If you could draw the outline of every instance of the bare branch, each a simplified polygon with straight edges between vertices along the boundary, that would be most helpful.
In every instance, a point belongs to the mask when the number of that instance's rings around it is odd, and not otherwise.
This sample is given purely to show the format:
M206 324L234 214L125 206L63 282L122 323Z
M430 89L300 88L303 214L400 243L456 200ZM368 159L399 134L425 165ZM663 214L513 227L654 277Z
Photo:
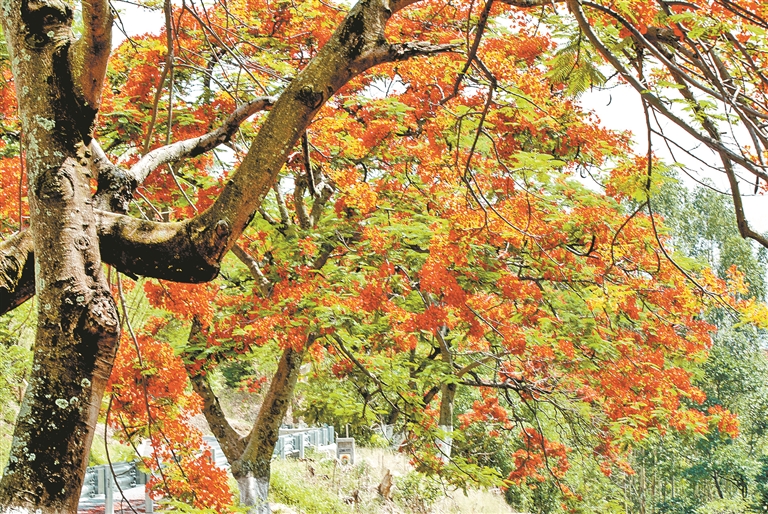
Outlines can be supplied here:
M442 100L441 103L447 103L447 101L457 96L459 92L459 87L471 65L477 55L477 51L487 26L490 11L493 5L493 0L488 0L481 13L475 30L476 34L473 42L469 49L467 59L464 66L461 71L457 76L454 83L453 92ZM466 31L469 33L469 26Z
M165 62L160 78L155 91L151 119L145 136L143 153L148 153L150 148L159 110L159 104L164 87L170 73L171 76L169 91L169 118L168 123L170 128L172 111L173 79L173 72L174 54L172 40L172 30L171 9L170 0L165 0L163 8L165 19L165 27L167 40Z
M163 165L175 162L186 157L193 157L204 153L230 140L242 123L255 113L271 108L275 101L275 97L259 97L237 108L219 128L201 136L181 141L153 150L144 156L127 171L111 163L96 139L91 141L90 150L92 154L91 165L98 179L98 188L95 198L95 206L101 210L125 213L137 186L145 181L149 174L155 169Z
M304 199L304 193L308 190L313 197L316 196L314 185L313 175L309 151L309 145L306 130L301 139L302 145L303 163L305 171L304 176L297 172L295 176L295 185L293 197L296 212L300 227L305 230L310 228L310 220Z
M272 189L275 193L277 206L280 213L281 224L285 227L292 225L291 217L286 204L284 196L280 190L280 181L277 181Z
M127 212L135 190L139 182L125 170L113 164L106 155L97 140L93 139L90 144L91 160L91 167L97 178L97 190L94 196L94 206L102 210L123 213Z
M276 97L259 97L238 107L227 119L221 127L201 136L181 141L155 149L145 155L135 164L130 168L129 173L138 184L142 183L153 170L162 165L180 160L186 157L194 157L202 154L230 140L242 123L255 113L269 109L276 101Z
M232 251L238 258L249 270L253 278L257 281L262 297L268 297L273 285L262 271L257 261L239 245L235 245L232 249Z
M311 226L314 226L319 220L325 206L335 191L335 187L331 184L325 181L320 183L320 188L319 196L315 198L310 213L309 221Z

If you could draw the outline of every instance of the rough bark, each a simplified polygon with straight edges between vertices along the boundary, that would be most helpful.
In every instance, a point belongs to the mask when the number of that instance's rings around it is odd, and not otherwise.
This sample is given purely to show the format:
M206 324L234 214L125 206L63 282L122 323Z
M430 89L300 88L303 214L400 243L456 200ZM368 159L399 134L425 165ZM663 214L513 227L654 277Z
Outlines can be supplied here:
M452 49L454 45L407 44L389 45L384 38L384 25L393 12L411 1L365 0L354 7L331 39L279 98L251 146L242 166L235 172L214 205L206 212L183 223L153 223L95 209L90 189L92 169L91 129L97 113L111 42L111 13L107 0L82 2L84 31L78 40L72 34L73 8L61 0L0 0L0 11L17 92L28 176L31 230L13 237L14 244L0 244L0 310L8 311L34 293L38 294L38 323L33 371L15 431L10 463L0 483L0 505L8 512L75 513L103 391L116 354L119 331L117 312L101 269L106 261L125 273L182 281L206 281L216 276L222 257L230 250L261 204L294 145L323 103L351 78L374 65ZM235 468L250 496L261 497L282 411L288 407L303 353L287 349L265 407ZM102 209L124 210L125 198L106 193L99 205ZM193 153L215 142L216 138L179 151ZM130 173L123 186L132 187ZM215 137L227 137L226 130Z
M248 514L269 514L270 510L267 495L271 469L271 460L279 434L279 428L291 403L301 364L306 349L311 343L311 337L305 348L299 351L289 348L284 350L254 426L248 437L248 443L240 458L232 463L231 471L241 487L240 491L241 503L253 507Z
M69 5L56 1L5 0L0 5L17 92L27 162L30 209L30 229L35 261L35 289L38 296L38 323L31 376L16 424L9 463L0 483L0 503L8 512L75 513L104 389L117 348L119 328L116 308L101 269L96 219L91 203L89 157L86 145L97 108L109 47L109 28L112 22L107 2L84 5L84 18L93 24L85 29L84 40L74 42L71 31L72 11ZM88 55L88 69L77 59ZM29 235L21 234L20 239L28 242ZM98 47L106 42L107 50Z

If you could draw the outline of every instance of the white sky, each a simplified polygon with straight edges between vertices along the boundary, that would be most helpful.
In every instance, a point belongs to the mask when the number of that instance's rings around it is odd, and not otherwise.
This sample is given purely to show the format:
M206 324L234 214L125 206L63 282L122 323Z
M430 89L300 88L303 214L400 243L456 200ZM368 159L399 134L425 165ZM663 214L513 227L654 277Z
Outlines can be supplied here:
M596 112L605 126L617 130L627 130L632 132L635 150L644 153L647 148L647 132L641 102L635 90L629 84L606 91L586 92L581 99L583 104ZM762 233L768 231L768 198L762 194L753 195L753 186L745 183L741 189L746 217L752 229ZM671 122L659 117L659 121L665 134L682 147L692 149L699 148L694 153L703 161L714 166L719 166L718 157L710 150L705 148L682 130ZM721 191L729 191L727 179L724 174L714 172L701 163L686 155L683 151L673 147L674 157L681 163L689 167L696 175L696 180L709 179ZM654 152L670 163L674 161L661 137L654 135L653 140ZM695 186L695 180L681 173L685 184L689 187Z
M131 36L136 36L151 33L158 33L163 26L164 20L162 13L156 10L152 11L129 4L117 0L113 5L118 9L119 15L119 22L116 18L115 28L113 30L113 48L117 47L126 38L118 28L121 21L127 34Z

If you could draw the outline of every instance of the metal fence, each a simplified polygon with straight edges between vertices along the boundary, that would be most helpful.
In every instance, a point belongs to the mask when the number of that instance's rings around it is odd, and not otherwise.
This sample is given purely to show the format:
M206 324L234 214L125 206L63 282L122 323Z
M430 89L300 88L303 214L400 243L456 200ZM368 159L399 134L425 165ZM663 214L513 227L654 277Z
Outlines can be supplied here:
M273 458L278 457L282 459L289 457L304 458L304 453L306 448L313 448L318 449L322 446L328 446L334 444L335 440L335 431L333 426L327 426L316 428L300 428L294 429L280 428L278 440L273 454Z
M80 508L84 509L98 505L105 505L105 514L113 514L115 497L118 490L125 492L146 484L148 476L138 468L138 461L113 463L111 468L107 465L96 466L87 468L80 500ZM333 425L314 428L281 428L272 458L304 458L304 451L309 448L320 449L335 443L335 431ZM211 460L217 465L225 468L229 467L218 443L214 437L208 436L203 438L211 449ZM145 493L144 498L144 512L149 513L153 512L152 500ZM117 496L119 501L120 496L118 492Z
M146 484L148 476L138 468L138 461L132 462L116 462L111 465L102 465L87 468L81 493L80 500L81 507L87 507L101 504L105 505L105 514L113 514L114 510L115 492L120 491L127 491ZM148 513L154 512L151 498L145 496L145 504L144 511Z

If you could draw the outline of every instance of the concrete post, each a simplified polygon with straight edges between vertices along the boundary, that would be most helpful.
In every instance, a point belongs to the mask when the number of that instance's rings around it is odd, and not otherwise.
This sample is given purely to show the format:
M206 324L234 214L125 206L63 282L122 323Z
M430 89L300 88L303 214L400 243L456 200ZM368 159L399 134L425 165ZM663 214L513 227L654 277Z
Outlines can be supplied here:
M153 501L149 493L149 489L145 484L145 513L150 514L150 513L154 513L153 505Z
M113 482L112 471L107 467L105 470L105 514L114 514L114 507Z

